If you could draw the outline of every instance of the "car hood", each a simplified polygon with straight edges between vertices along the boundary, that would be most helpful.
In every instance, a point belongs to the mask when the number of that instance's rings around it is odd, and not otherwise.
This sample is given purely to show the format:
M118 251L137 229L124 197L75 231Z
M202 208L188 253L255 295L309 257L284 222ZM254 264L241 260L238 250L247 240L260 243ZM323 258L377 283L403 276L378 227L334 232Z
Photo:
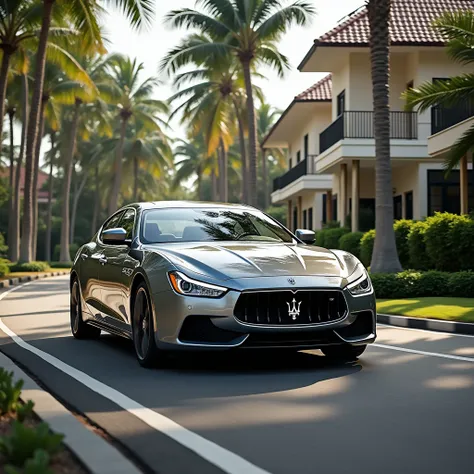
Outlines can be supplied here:
M219 280L280 276L315 276L346 277L351 274L358 262L352 255L345 252L333 251L318 247L301 244L278 243L220 242L205 243L204 242L183 244L149 245L145 247L162 255L183 272L189 271Z

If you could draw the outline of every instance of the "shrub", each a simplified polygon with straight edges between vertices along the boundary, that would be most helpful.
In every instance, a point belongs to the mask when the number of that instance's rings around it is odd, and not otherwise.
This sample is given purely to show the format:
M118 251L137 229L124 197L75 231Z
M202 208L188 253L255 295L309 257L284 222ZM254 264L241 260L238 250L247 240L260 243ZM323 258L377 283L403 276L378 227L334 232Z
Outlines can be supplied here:
M365 233L362 232L350 232L345 234L340 237L338 249L344 250L353 254L358 258L360 258L360 245L361 239Z
M24 465L22 469L18 469L13 466L9 465L5 466L5 474L53 474L53 471L49 467L50 461L50 457L48 453L43 450L38 449L34 452L33 457L27 460Z
M13 372L9 372L2 368L0 368L0 416L11 412L16 411L19 404L19 400L21 392L23 385L22 379L14 383L13 378Z
M71 268L72 266L72 262L49 262L49 266L51 269L60 268Z
M455 271L464 270L474 270L474 222L472 219L465 216L459 216L463 219L456 219L452 226L448 237L452 247L456 251L452 252L456 255L456 264Z
M329 249L339 249L339 241L341 237L349 232L349 229L345 228L333 228L325 230L324 236L324 242L322 246Z
M31 417L33 413L34 403L32 400L28 400L25 404L18 404L16 410L17 420L21 422L24 422L24 420Z
M426 221L420 221L418 222L414 222L410 229L407 239L409 258L409 263L411 268L419 270L426 270L430 268L431 264L426 250L425 235L427 225Z
M429 271L420 273L420 278L418 284L418 292L415 296L425 297L446 296L452 296L447 294L450 290L450 288L447 288L449 279L449 275L445 272L433 271Z
M15 419L12 426L12 431L10 435L0 438L0 451L4 456L6 462L18 466L23 466L28 459L33 457L36 450L42 450L51 455L58 451L64 436L60 434L52 433L49 428L48 424L43 422L33 428L24 425Z
M9 272L10 274L10 263L8 260L4 259L0 259L0 277L6 276Z
M369 266L371 261L374 244L375 238L375 230L373 229L364 234L360 242L360 258L363 264L367 267Z
M323 229L327 229L340 228L341 226L340 222L338 221L330 221L323 224Z
M8 246L5 244L5 240L3 234L0 233L0 259L2 258L6 258L8 250Z
M316 245L320 247L324 247L325 238L326 234L329 229L324 229L324 228L316 232L316 238L315 245Z
M49 270L49 266L47 262L37 261L26 263L14 263L10 265L10 271L15 272L43 272Z
M403 268L410 268L409 255L408 237L410 230L414 223L412 220L401 219L394 223L394 229L396 241L397 250L399 259L401 264Z
M447 285L450 296L457 297L467 297L474 298L474 272L460 272L449 274L448 275L449 280Z

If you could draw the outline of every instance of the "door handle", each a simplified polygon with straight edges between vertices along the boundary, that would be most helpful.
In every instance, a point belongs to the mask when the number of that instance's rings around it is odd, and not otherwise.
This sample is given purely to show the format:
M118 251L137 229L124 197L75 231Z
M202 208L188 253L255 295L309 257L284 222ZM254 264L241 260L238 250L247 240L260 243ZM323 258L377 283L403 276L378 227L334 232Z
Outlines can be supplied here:
M88 257L88 255L84 253L81 254L81 259L84 260L86 260Z
M99 257L99 262L103 265L107 263L107 258L103 257Z

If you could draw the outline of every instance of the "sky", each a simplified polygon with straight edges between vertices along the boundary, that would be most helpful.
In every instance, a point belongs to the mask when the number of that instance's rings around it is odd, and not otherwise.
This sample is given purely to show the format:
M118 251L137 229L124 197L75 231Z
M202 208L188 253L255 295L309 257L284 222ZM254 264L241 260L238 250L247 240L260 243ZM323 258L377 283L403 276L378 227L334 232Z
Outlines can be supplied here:
M364 4L364 0L312 0L318 13L310 26L304 28L296 26L290 29L280 43L280 51L290 59L291 69L282 80L273 72L266 68L259 71L267 79L259 83L263 90L268 102L278 109L284 110L291 102L295 96L319 80L325 74L315 73L302 73L297 70L298 65L312 45L314 40L336 25L339 21ZM173 0L172 2L156 0L156 14L153 24L148 30L138 32L133 30L128 24L126 18L117 11L109 10L104 20L106 36L109 41L108 52L118 52L136 58L144 64L143 77L157 76L166 82L155 90L155 99L167 99L174 91L169 79L159 75L159 63L169 49L176 45L187 32L185 29L173 30L168 27L163 26L163 17L172 9L185 8L194 8L195 0ZM184 129L176 123L172 123L173 134L184 138Z

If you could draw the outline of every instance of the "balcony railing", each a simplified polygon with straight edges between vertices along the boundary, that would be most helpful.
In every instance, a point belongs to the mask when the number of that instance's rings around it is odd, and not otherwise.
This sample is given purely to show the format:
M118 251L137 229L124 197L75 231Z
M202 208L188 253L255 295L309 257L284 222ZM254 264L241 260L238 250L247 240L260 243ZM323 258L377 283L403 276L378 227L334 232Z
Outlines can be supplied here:
M347 111L342 114L320 134L320 154L339 141L345 138L354 138L369 139L374 138L374 115L373 111ZM416 139L418 130L417 121L417 112L390 111L390 139Z
M431 133L434 134L446 129L471 117L474 116L474 104L467 102L468 103L453 107L448 108L446 107L436 106L431 108Z
M273 184L273 191L280 189L282 189L300 177L307 174L307 161L308 160L304 159L284 174L274 179Z

